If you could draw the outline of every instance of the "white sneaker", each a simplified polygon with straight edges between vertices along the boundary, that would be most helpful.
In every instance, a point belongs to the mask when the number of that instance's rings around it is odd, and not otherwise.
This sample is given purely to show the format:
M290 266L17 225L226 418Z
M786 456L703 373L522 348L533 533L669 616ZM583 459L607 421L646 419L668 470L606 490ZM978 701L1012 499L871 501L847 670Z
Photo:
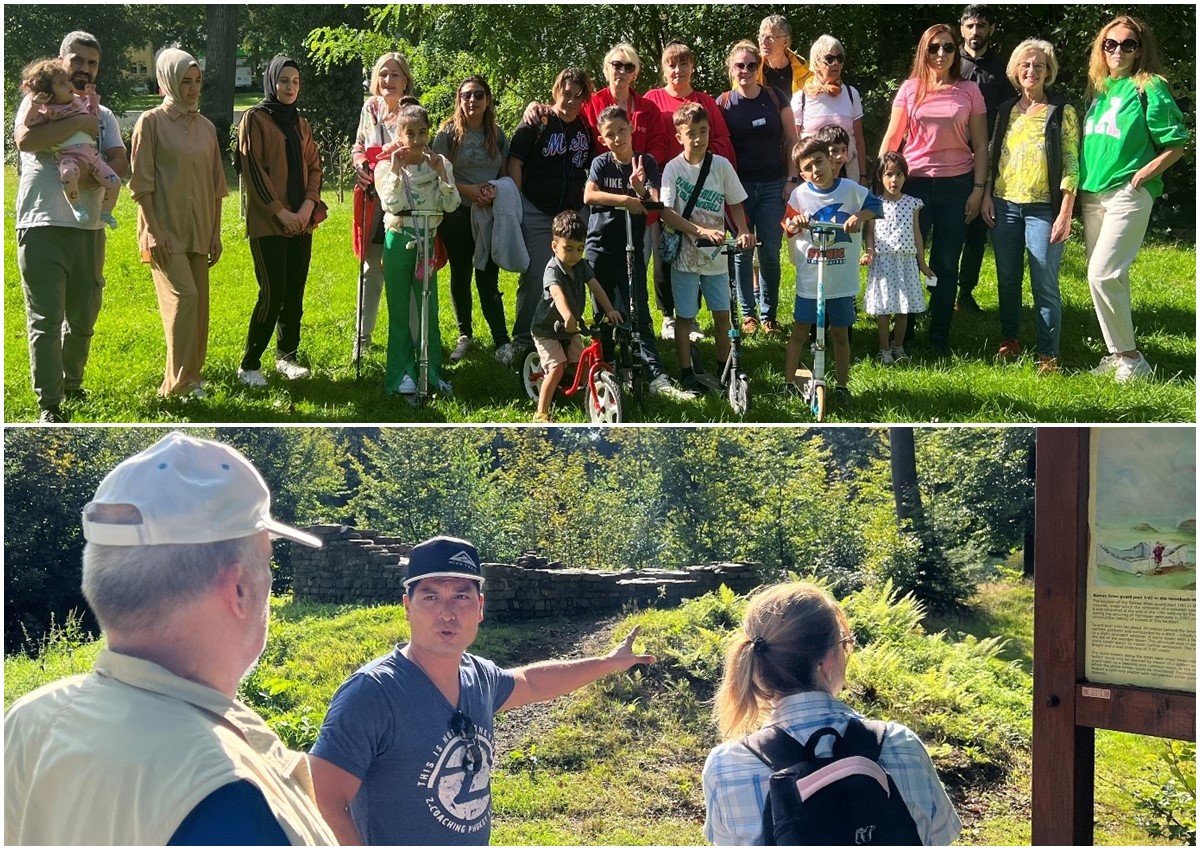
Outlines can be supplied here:
M897 364L908 361L910 358L903 347L896 346L891 349L892 363Z
M1116 371L1122 358L1120 354L1110 354L1102 359L1096 368L1091 370L1091 374L1099 376L1111 374Z
M404 395L415 395L417 391L417 386L415 380L409 375L406 374L398 389L399 394Z
M494 353L495 360L504 365L511 365L514 355L513 347L511 343L506 343L497 348Z
M689 339L693 342L698 342L705 339L705 335L695 324L689 334Z
M1117 383L1124 384L1137 379L1149 379L1153 377L1154 371L1143 355L1139 353L1136 359L1121 357L1115 371L1115 379Z
M288 379L293 380L308 378L310 375L310 370L294 361L283 359L277 359L276 364L276 369Z
M268 386L268 382L261 370L246 370L239 368L237 374L238 380L245 385L252 387L264 387Z
M449 357L450 363L457 363L465 357L472 343L472 338L465 335L459 335L456 345Z
M896 361L893 352L889 349L880 351L880 359L882 364L887 365L894 365Z
M649 385L649 390L652 394L683 401L691 401L696 397L692 394L684 391L675 385L667 373L662 373L652 380Z
M675 338L675 321L673 317L668 316L664 316L662 321L661 338L666 341L673 341Z

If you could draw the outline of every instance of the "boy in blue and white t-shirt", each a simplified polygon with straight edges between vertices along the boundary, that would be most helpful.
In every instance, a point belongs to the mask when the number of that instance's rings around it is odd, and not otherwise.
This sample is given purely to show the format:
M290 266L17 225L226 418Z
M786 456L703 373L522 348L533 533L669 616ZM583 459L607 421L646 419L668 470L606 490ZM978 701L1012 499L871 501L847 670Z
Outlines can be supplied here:
M806 227L810 221L840 223L846 228L827 251L824 274L825 311L833 345L837 386L834 394L848 396L850 347L848 330L855 321L855 301L860 285L861 223L875 218L883 211L880 200L859 184L837 176L837 168L829 155L827 143L808 138L797 145L794 155L801 175L806 182L800 184L789 199L783 224L787 236L790 255L797 272L794 324L785 358L785 381L795 385L802 347L816 318L819 251Z
M748 227L742 203L748 196L728 159L708 152L710 123L708 113L697 103L686 103L673 114L676 136L683 149L682 153L667 163L662 176L663 221L685 233L678 258L672 263L671 282L676 308L675 341L681 369L681 384L686 391L701 392L706 386L696 378L698 361L694 358L689 334L699 310L701 291L713 315L719 374L729 356L730 302L728 259L722 252L725 235L725 207L729 206L730 216L737 231L738 247L746 251L754 246L754 237ZM712 163L688 222L681 219L695 190L707 155ZM688 228L696 229L700 238L709 244L699 244Z

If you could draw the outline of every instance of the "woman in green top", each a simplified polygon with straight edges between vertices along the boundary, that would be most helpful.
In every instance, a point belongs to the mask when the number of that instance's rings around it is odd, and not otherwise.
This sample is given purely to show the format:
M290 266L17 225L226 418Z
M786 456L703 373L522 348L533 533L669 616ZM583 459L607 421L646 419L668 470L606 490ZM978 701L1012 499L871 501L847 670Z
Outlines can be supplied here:
M1161 61L1154 35L1142 20L1120 15L1101 29L1092 46L1087 93L1090 104L1085 120L1080 169L1080 190L1088 264L1088 279L1097 316L1109 353L1093 371L1097 374L1114 374L1119 383L1153 375L1153 369L1137 348L1131 309L1130 268L1142 244L1155 199L1163 193L1162 174L1183 155L1188 136L1181 113L1160 73Z

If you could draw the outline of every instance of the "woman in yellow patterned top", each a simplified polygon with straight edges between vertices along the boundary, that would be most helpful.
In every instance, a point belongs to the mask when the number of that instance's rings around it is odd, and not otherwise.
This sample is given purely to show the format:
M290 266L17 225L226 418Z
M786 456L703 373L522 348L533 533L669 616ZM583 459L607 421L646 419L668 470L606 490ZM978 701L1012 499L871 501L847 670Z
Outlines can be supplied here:
M999 356L1008 361L1020 356L1019 329L1024 256L1028 254L1037 328L1039 375L1057 373L1062 319L1059 272L1064 243L1069 236L1079 177L1079 124L1076 112L1059 93L1046 91L1057 77L1059 67L1053 46L1044 40L1027 39L1012 52L1007 68L1008 76L1020 91L1020 96L1000 106L991 146L990 174L981 213L986 223L994 228L993 241L997 272L1002 339Z

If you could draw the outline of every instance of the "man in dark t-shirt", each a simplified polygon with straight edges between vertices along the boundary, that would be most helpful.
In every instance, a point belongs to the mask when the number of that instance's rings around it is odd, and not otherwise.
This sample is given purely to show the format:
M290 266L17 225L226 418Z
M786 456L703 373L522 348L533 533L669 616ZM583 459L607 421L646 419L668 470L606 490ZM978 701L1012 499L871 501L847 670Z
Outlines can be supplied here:
M413 548L408 558L403 601L410 629L410 641L353 673L335 694L309 759L319 808L341 844L457 846L488 845L491 827L490 775L495 763L493 716L497 712L565 695L603 676L656 660L652 655L636 655L632 649L636 628L606 656L543 662L508 670L466 652L477 636L484 610L483 574L477 549L468 541L438 536Z
M996 29L996 16L992 7L985 5L968 5L963 11L960 20L960 29L963 41L960 66L963 79L974 82L980 87L987 109L987 132L990 141L995 126L999 105L1017 94L1007 77L1007 58L1000 55L998 46L991 41ZM978 216L967 225L967 235L960 265L958 309L975 313L982 312L972 293L978 284L988 231L982 216Z

